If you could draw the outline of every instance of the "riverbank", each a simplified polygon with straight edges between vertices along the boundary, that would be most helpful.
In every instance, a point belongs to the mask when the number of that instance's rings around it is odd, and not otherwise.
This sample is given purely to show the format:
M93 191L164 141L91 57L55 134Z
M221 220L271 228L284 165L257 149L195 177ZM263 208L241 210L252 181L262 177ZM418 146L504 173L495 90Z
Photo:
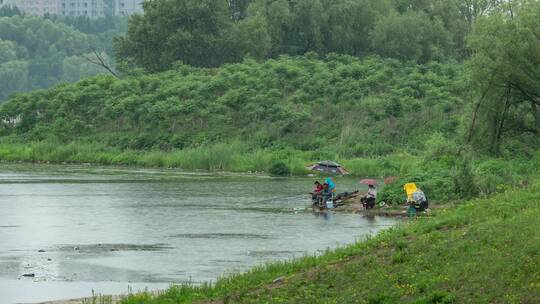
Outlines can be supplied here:
M373 158L341 158L336 152L303 151L288 149L277 150L253 148L244 143L236 142L210 145L193 148L166 151L156 150L145 151L137 150L123 150L97 143L79 142L72 142L67 144L47 142L11 143L5 142L0 144L0 160L10 162L23 162L65 164L85 164L116 165L167 168L178 168L188 170L224 171L235 172L268 172L275 163L283 161L293 175L305 175L315 172L307 170L306 166L316 161L327 159L333 159L345 166L352 176L387 176L406 171L420 161L417 157L407 154L398 154ZM407 166L402 165L407 162Z
M228 303L330 303L404 303L533 303L540 298L540 265L539 236L536 230L540 222L540 184L538 181L525 189L510 190L487 199L475 199L451 208L434 211L434 216L417 220L383 232L371 239L329 252L317 257L307 257L290 262L274 263L254 269L247 273L221 279L213 285L172 287L158 295L142 294L127 296L120 303Z
M343 204L332 210L339 212L345 212L349 213L360 214L366 217L384 216L387 217L408 217L408 205L399 204L395 205L378 204L372 209L364 209L360 198L366 194L360 192L343 201ZM455 203L445 202L447 203L434 202L436 203L431 202L428 209L422 212L418 212L415 216L423 217L430 216L433 212L433 211L451 207Z
M157 150L124 150L98 143L79 141L66 144L46 141L24 143L5 141L0 141L0 162L20 162L70 164L95 164L149 168L171 168L192 171L221 172L232 172L254 174L268 174L273 168L287 176L306 176L317 172L307 170L305 166L321 159L332 159L343 165L354 177L361 178L365 177L378 178L393 177L394 183L381 189L378 196L379 200L391 205L399 204L403 198L402 184L413 181L428 195L430 200L443 202L475 197L485 197L497 192L528 184L532 175L536 174L540 167L540 152L535 152L532 157L512 159L481 157L475 158L457 153L451 153L435 145L431 145L434 151L427 150L418 154L402 152L382 156L363 158L346 158L337 153L323 150L301 151L289 148L269 149L254 147L246 143L238 142L211 144L199 147L165 151ZM338 190L343 191L350 191L356 188L341 187L338 179Z
M357 202L353 202L338 207L332 210L336 212L341 212L359 214L368 217L382 216L385 217L407 217L409 216L407 212L409 206L398 205L400 206L383 206L385 207L378 206L372 209L364 209L361 203ZM449 204L439 205L431 204L430 208L416 214L417 217L423 217L430 216L434 210L439 209L446 208L450 206Z
M395 205L378 204L372 209L365 209L360 199L366 194L361 192L356 192L351 195L339 203L338 206L332 209L321 209L315 206L312 206L312 210L316 213L333 212L358 214L369 218L377 216L388 217L408 217L408 206L399 204ZM422 217L431 215L433 209L438 209L450 207L451 203L443 204L435 204L431 203L429 208L422 212L419 212L415 215Z
M59 300L55 301L50 301L35 303L33 304L99 304L114 304L119 302L122 298L122 297L117 295L113 296L104 295L106 296L98 295L95 296L86 298L72 299Z

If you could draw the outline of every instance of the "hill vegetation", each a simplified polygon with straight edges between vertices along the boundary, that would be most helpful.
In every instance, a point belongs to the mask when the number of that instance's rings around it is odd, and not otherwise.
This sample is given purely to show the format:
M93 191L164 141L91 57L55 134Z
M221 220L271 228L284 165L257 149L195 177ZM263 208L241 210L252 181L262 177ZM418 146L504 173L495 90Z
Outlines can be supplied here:
M105 76L87 79L75 84L58 86L52 89L14 97L0 111L3 118L13 123L3 125L2 134L26 140L56 140L62 142L77 140L99 141L121 149L147 150L152 149L168 150L195 147L207 144L237 140L259 148L291 148L304 151L319 150L336 151L342 158L388 154L408 145L413 149L420 149L423 141L436 131L446 138L454 138L458 134L464 105L463 96L464 85L462 67L458 64L433 62L424 66L375 57L362 60L346 55L330 55L320 60L315 53L304 57L283 57L262 62L247 60L240 64L229 64L216 69L194 68L182 65L170 71L121 79Z

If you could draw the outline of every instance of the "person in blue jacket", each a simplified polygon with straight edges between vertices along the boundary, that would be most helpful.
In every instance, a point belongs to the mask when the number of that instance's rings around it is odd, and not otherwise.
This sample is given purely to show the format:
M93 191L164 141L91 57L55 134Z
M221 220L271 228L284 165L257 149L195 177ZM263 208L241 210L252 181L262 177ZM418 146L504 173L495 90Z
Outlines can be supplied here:
M336 186L335 184L330 177L328 177L325 179L325 183L328 184L330 192L332 193L332 196L334 196L336 192Z

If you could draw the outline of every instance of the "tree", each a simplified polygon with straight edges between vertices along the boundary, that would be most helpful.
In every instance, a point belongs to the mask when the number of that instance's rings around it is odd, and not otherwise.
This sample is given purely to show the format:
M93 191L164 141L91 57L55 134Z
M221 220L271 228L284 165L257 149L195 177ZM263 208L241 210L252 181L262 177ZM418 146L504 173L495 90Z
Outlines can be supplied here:
M499 154L506 135L511 136L529 136L532 140L536 139L540 129L540 3L533 1L511 1L499 12L479 20L470 38L469 43L474 54L469 63L472 85L476 87L479 99L474 108L467 140L486 147L492 154Z
M270 0L257 0L248 8L248 16L252 16L260 13L266 20L269 35L271 43L270 57L274 57L283 54L290 54L294 46L289 45L290 41L286 35L291 31L292 31L293 25L292 25L294 17L287 0L278 0L274 1Z
M247 10L249 6L254 0L228 0L232 16L233 19L238 20L245 18L247 15Z
M86 18L71 18L52 16L39 17L27 15L14 15L13 17L0 17L0 64L10 63L4 70L23 69L14 74L19 84L4 84L4 90L9 90L1 93L0 101L7 96L6 92L23 91L49 87L61 81L69 80L76 81L81 77L95 75L98 71L105 74L106 70L99 70L87 64L75 67L73 58L79 58L90 52L99 54L102 59L112 57L112 37L119 34L123 30L125 19L119 18L104 18L95 20ZM92 56L101 66L106 67L98 60L98 56ZM13 61L19 63L13 65Z
M289 43L288 43L292 49L292 54L304 54L309 51L323 52L323 40L322 29L327 26L327 22L323 6L320 0L298 0L293 2L292 11L295 17L292 23L292 30L287 34Z
M457 2L460 14L461 14L468 24L472 26L476 21L479 18L485 17L491 12L497 11L498 9L505 1L501 0L458 0Z
M22 12L15 6L7 5L3 5L5 6L0 6L0 17L10 17L18 15L22 15Z
M372 33L375 26L376 21L383 16L388 14L390 7L386 1L354 0L335 1L327 0L324 3L324 9L327 14L327 26L322 28L325 44L325 52L344 53L359 56L366 55L372 51L372 47L371 42L373 37Z
M264 59L268 57L271 51L272 43L270 35L268 31L268 25L265 17L259 14L245 18L236 25L236 31L233 35L236 42L236 47L238 47L243 55L247 55L256 59Z
M450 43L449 34L440 21L438 20L431 21L425 13L417 13L410 11L402 15L394 11L378 20L373 32L373 45L375 52L387 57L396 58L402 60L411 60L421 62L426 62L432 59L434 55L433 53L438 51L444 53Z
M161 71L170 68L174 62L179 61L191 65L208 67L217 66L224 62L231 61L236 58L236 54L230 48L231 41L230 30L233 22L230 16L229 7L225 1L205 0L156 0L143 3L145 15L135 15L130 19L127 35L116 40L116 55L118 59L143 67L149 71Z
M29 73L29 64L25 61L10 61L0 65L0 100L5 98L12 93L24 90L27 85Z
M13 60L17 59L16 47L15 43L14 43L10 41L5 41L0 39L0 64Z

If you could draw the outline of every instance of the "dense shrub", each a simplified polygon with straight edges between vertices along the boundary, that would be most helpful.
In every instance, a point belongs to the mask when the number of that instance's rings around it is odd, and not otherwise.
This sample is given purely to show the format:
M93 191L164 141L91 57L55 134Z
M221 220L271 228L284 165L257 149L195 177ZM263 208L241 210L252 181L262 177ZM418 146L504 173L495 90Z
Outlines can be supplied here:
M272 164L268 171L269 171L270 174L277 176L286 176L291 174L291 170L290 169L285 163L281 161L277 161Z
M512 186L518 185L523 177L519 172L515 162L511 162L500 159L489 159L479 163L474 170L475 178L475 182L478 187L478 191L480 195L487 195L494 192L503 191Z
M406 195L403 188L405 183L414 182L425 194L429 201L444 201L458 197L459 195L455 190L455 185L451 177L447 173L434 171L432 172L418 173L405 176L400 178L393 183L384 187L383 188L377 198L378 202L384 202L387 204L400 204L406 201Z
M452 176L454 180L455 188L457 193L459 193L462 198L467 198L475 196L479 190L475 180L473 169L473 165L469 156L464 156L457 164L452 171Z

